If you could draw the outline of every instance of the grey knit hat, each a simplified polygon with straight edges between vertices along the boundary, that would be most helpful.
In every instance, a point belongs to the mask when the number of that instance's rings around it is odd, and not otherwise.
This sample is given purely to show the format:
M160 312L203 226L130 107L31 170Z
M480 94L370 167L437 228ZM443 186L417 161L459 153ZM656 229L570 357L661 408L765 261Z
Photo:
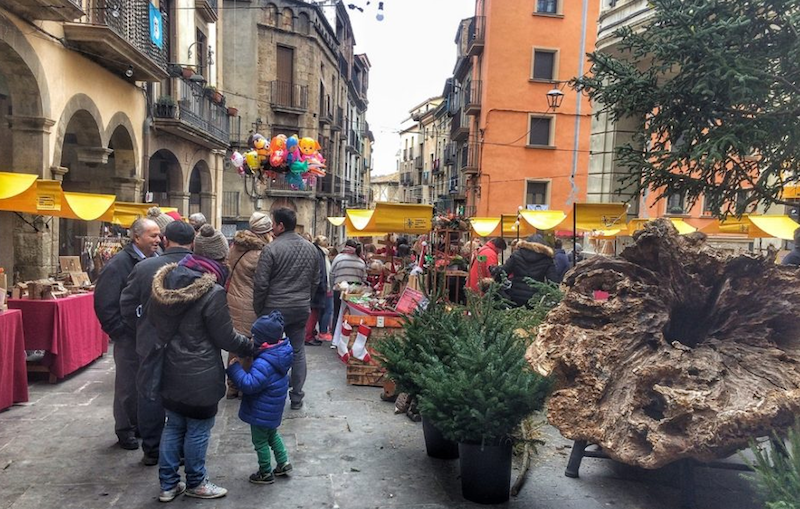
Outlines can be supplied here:
M258 211L254 211L249 220L250 231L258 235L265 235L273 230L273 224L269 215Z
M214 260L224 260L228 257L229 249L227 240L222 233L209 224L206 224L201 227L195 240L194 254L200 256Z
M162 235L164 234L166 226L175 220L172 217L162 212L159 207L151 207L147 212L147 218L152 219L159 227Z

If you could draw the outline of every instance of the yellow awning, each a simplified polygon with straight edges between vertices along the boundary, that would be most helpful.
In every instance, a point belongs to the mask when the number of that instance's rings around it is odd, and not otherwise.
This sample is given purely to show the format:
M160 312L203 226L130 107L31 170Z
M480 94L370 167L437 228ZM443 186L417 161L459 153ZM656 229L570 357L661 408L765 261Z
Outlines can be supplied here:
M33 174L15 173L0 172L0 200L6 200L24 193L32 188L35 190L34 186L38 176Z
M697 231L697 228L687 223L681 218L669 218L673 225L681 235L691 233ZM628 234L631 235L636 231L644 228L645 224L653 219L637 218L631 220L628 224Z
M148 209L154 205L151 203L115 202L112 223L125 227L130 227L134 221L145 216Z
M623 231L627 235L627 230L617 229L612 229L610 230L593 230L590 236L591 238L600 239L613 239L617 237Z
M418 205L378 202L374 210L360 209L347 209L345 223L348 236L375 236L393 233L424 234L432 229L432 215L433 207L429 205Z
M753 228L750 229L750 234L757 234L758 237L772 237L787 240L793 240L793 236L794 232L800 225L789 217L785 215L749 215L748 219L759 231L755 232Z
M330 216L332 217L327 217L327 219L332 225L337 226L341 226L345 223L346 217L342 216Z
M628 206L623 203L576 203L576 226L578 230L587 231L601 231L618 229L621 230L626 228Z
M92 221L98 220L105 221L112 221L114 216L114 203L116 199L116 195L109 195L82 193L63 192L63 200L61 210L57 213L52 215L59 217Z
M37 180L35 175L3 173L0 176L0 194L8 198L0 199L0 210L42 215L52 215L52 211L60 211L62 198L61 182L52 180ZM23 178L15 178L20 175Z
M470 225L477 236L482 237L489 237L499 226L500 222L500 218L492 217L475 217L470 219Z
M520 213L521 217L529 224L538 230L550 230L555 228L561 224L565 220L567 216L564 212L557 210L522 210Z

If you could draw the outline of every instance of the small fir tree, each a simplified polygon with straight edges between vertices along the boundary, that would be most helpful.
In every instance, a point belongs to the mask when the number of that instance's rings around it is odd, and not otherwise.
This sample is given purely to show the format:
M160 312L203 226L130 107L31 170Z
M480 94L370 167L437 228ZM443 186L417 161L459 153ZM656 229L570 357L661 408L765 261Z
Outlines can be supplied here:
M755 443L751 443L751 449L755 457L755 463L751 465L757 474L757 481L764 498L766 509L800 509L800 431L797 424L788 434L789 450L783 447L783 440L777 436L774 437L771 452L760 449ZM775 443L780 444L776 450Z

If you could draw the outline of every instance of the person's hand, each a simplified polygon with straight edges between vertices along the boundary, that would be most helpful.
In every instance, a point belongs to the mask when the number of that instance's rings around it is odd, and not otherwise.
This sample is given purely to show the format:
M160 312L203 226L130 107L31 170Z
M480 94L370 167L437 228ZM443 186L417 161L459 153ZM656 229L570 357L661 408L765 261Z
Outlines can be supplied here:
M230 361L229 365L238 364L239 362L239 358L234 358Z

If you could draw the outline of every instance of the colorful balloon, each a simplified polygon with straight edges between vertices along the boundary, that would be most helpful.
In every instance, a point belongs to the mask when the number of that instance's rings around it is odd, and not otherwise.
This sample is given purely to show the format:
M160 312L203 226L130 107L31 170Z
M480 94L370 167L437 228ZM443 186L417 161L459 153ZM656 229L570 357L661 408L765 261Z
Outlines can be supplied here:
M238 151L234 151L230 158L231 162L235 168L240 169L242 168L245 162L244 156L239 152Z

